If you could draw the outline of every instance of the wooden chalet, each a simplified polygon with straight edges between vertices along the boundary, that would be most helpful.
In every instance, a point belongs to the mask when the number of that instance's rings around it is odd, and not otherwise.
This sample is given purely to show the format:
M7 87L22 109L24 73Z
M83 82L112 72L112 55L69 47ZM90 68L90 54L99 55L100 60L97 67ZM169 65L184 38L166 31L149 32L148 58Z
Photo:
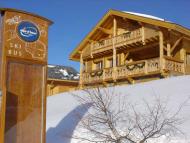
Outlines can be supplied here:
M48 65L48 69L47 88L47 96L49 96L64 92L72 91L78 89L79 75L79 73L72 67L57 65Z
M47 96L50 96L65 92L73 91L77 89L78 89L78 81L76 80L68 80L56 79L48 78L47 81Z
M73 51L70 56L70 59L76 61L80 62L80 85L83 86L100 84L105 85L117 83L118 84L124 82L129 83L133 83L156 79L171 76L189 74L190 72L190 30L177 24L152 16L135 13L110 10L105 15L83 40Z

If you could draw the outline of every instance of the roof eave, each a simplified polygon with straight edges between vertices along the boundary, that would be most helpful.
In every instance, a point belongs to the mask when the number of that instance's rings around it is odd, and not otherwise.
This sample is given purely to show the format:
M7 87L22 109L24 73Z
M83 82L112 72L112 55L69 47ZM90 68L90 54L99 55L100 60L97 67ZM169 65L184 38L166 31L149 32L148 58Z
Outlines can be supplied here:
M79 62L80 60L81 59L70 56L69 59L70 60L74 61Z
M47 81L55 81L64 82L73 83L77 83L75 84L79 83L79 80L74 80L62 79L48 78L47 77Z
M104 20L109 16L110 16L110 13L111 15L113 10L112 9L108 11L98 22L92 29L78 45L73 51L70 55L70 59L75 61L79 61L81 59L74 58L75 53L76 54L80 54L78 53L76 52L82 50L79 48L83 46L83 43L84 45L86 41L95 31L97 26L101 25Z

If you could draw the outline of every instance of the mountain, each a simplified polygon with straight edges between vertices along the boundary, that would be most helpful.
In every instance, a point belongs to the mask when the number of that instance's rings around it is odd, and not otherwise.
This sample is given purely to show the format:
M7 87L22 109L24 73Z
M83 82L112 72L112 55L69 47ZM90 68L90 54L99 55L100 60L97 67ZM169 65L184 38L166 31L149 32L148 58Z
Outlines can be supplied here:
M66 66L56 65L48 65L48 78L57 79L72 80L79 80L79 74L74 68Z

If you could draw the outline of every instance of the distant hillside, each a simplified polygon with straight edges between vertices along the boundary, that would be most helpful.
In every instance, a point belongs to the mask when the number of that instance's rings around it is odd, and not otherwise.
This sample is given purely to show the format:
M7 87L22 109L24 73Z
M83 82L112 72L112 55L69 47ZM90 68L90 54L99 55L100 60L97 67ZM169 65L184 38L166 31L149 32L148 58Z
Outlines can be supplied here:
M76 101L76 99L69 93L60 94L50 97L48 97L47 102L47 143L77 143L77 141L64 137L65 132L71 136L73 134L78 133L78 123L81 121L76 118L75 114L78 110L84 116L87 111L82 109L82 105ZM180 77L175 77L158 80L153 81L149 82L136 84L132 85L126 85L111 87L107 89L113 90L119 95L124 95L129 96L132 101L137 104L141 102L144 98L150 102L154 95L158 95L164 99L168 98L170 102L169 106L172 111L175 111L177 106L190 96L190 76L178 76ZM188 120L186 120L182 127L185 136L181 137L174 137L170 143L190 143L190 102L189 106L185 106L185 107L180 116ZM75 94L80 95L84 94L83 91L76 91ZM161 142L156 143L166 143L166 141Z
M66 66L56 65L48 65L48 78L58 79L67 80L79 80L79 74L74 68Z

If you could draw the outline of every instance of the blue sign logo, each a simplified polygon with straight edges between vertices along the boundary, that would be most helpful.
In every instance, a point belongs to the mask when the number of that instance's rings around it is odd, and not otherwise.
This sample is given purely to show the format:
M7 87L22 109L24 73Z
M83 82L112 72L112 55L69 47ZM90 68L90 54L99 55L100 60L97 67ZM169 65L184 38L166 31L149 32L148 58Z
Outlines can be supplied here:
M18 34L20 37L22 39L27 42L33 42L37 40L38 40L39 36L39 31L37 27L32 23L30 22L24 21L20 23L17 28L18 30Z

